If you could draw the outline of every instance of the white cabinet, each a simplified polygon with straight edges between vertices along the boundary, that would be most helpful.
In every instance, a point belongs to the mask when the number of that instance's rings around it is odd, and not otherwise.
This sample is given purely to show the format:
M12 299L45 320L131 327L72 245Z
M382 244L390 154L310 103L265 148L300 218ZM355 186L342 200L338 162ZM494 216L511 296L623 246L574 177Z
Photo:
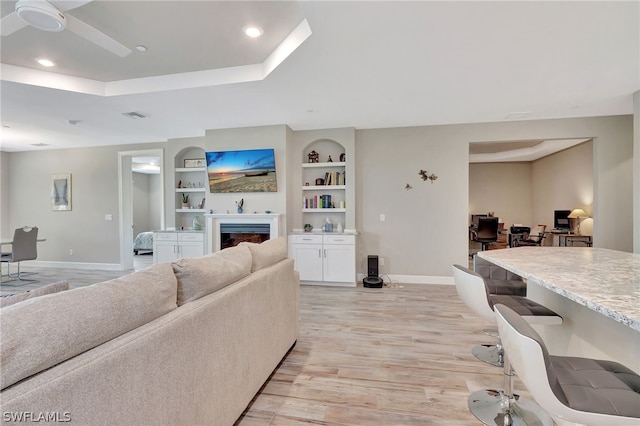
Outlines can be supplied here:
M301 282L312 283L335 285L355 286L356 282L355 259L355 235L341 234L309 234L294 234L289 236L289 256L294 259L296 269L300 274Z
M159 263L175 261L180 258L199 257L204 255L204 234L200 232L154 232L153 253L153 259L154 263Z
M291 235L289 238L289 256L294 259L294 268L299 272L301 281L323 281L323 255L322 250L323 248L322 235Z

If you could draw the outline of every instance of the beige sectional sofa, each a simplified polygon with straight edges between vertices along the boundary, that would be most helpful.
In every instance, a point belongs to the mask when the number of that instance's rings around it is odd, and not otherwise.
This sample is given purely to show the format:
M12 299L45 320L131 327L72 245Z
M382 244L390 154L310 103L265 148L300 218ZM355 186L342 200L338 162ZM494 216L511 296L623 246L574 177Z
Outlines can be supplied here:
M1 353L0 402L3 424L58 421L81 425L233 425L297 339L299 279L287 254L285 238L277 238L261 244L245 244L202 257L161 264L110 281L24 300L0 310L0 345Z

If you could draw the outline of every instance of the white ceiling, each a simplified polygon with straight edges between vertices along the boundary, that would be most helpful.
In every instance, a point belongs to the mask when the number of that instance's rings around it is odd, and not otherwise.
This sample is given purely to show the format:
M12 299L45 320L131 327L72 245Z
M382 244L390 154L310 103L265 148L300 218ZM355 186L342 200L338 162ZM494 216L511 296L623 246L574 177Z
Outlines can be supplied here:
M133 50L124 59L90 43L71 32L46 33L27 26L1 39L1 150L17 151L165 141L174 138L201 136L207 129L286 124L294 130L343 127L370 128L632 114L632 93L640 89L640 1L604 2L426 2L337 2L101 1L96 0L65 12L97 28ZM257 40L247 39L240 30L250 23L263 27L265 36ZM59 64L45 72L33 59L44 55ZM0 1L1 17L13 12L14 1ZM132 119L121 114L135 110L148 118ZM148 48L143 54L134 48L140 43Z

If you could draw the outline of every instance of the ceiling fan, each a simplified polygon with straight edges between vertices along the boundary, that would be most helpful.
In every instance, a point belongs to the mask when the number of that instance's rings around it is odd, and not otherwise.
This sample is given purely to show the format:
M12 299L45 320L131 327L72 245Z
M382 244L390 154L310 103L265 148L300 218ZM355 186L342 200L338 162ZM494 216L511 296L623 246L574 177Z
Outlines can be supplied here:
M48 32L59 32L67 29L95 44L123 58L131 53L130 49L93 27L75 17L64 12L81 6L90 2L92 0L68 1L60 1L56 7L53 1L41 0L17 0L14 11L0 20L1 36L7 36L28 25Z

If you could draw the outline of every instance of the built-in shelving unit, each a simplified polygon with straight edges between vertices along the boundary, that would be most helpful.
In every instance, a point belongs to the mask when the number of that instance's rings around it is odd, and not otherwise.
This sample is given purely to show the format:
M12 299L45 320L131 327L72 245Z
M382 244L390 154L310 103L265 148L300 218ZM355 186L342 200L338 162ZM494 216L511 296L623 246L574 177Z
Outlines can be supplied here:
M207 180L206 167L184 167L184 159L196 159L206 161L204 150L199 148L193 148L188 150L184 150L177 155L175 159L175 195L176 229L192 229L195 216L204 214L207 208L199 208L204 202L208 184ZM183 207L183 194L189 194L189 207ZM200 221L204 228L204 217Z
M301 165L302 169L302 210L304 224L309 223L317 229L322 226L325 218L329 218L335 225L340 222L344 227L347 209L346 200L346 191L347 187L346 176L347 165L345 161L339 161L309 162L308 153L313 150L323 159L344 157L344 147L335 141L327 140L322 140L310 146ZM330 203L327 202L330 197Z

